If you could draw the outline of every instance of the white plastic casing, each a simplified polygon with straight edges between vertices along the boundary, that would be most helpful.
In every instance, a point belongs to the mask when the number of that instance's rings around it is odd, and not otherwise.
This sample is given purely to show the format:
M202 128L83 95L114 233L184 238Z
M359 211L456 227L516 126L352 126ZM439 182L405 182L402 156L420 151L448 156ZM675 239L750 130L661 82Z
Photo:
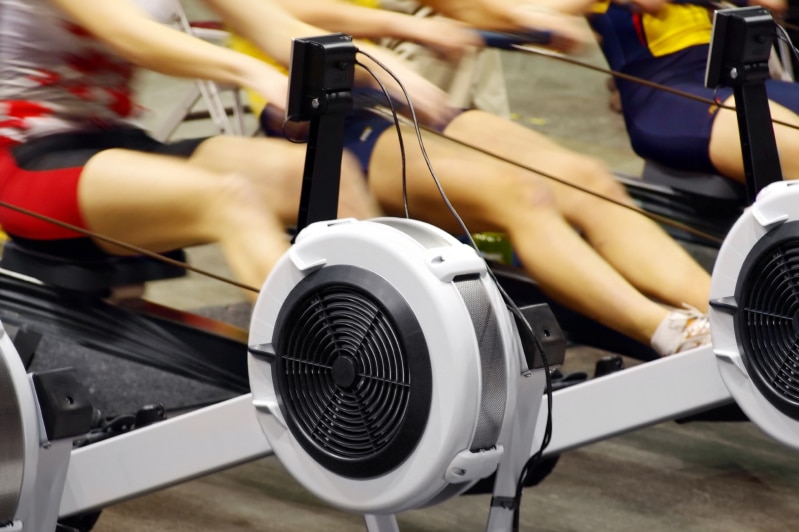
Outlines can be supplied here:
M720 249L712 275L710 298L711 302L733 297L744 262L756 243L770 230L783 223L799 219L799 183L785 181L771 184L760 192L754 204L745 211L729 232ZM790 447L799 449L799 423L781 412L764 397L750 378L738 347L732 313L710 307L710 317L712 344L722 379L737 403L750 419L770 436Z
M493 282L487 275L485 262L475 251L439 229L418 221L393 218L382 218L369 221L344 220L314 223L303 230L290 250L279 262L265 283L255 306L250 329L249 345L271 344L277 316L288 294L308 274L318 268L336 265L352 265L380 275L404 298L421 326L430 355L433 389L428 422L420 441L405 461L391 471L375 478L357 479L340 476L319 465L302 447L287 428L273 385L271 363L263 358L249 355L250 383L260 423L276 455L291 474L310 491L333 506L351 511L380 514L393 513L423 506L433 500L456 479L467 488L469 479L476 480L493 472L502 454L501 442L494 451L467 454L478 421L481 384L479 349L468 309L452 280L459 275L478 274L485 286L498 321L507 354L507 383L514 383L520 370L520 352L515 327ZM505 407L503 427L510 426L509 420L515 411L515 393L510 389ZM440 246L430 247L430 241L445 242ZM499 438L509 437L504 427Z

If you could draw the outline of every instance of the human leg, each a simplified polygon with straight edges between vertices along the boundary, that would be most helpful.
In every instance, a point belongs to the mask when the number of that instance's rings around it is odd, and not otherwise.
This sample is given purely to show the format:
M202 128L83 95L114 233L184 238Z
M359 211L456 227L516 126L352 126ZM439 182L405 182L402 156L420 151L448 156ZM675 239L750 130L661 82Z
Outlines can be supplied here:
M550 179L547 183L553 193L557 209L569 223L577 229L594 250L637 289L651 297L677 307L688 304L706 313L708 306L710 277L691 256L656 224L641 214L602 199L610 198L619 203L632 206L633 202L624 189L599 161L566 149L534 131L501 118L477 111L469 111L456 118L444 133L448 136L479 147L527 167L538 170L601 196L597 197Z
M233 173L217 173L194 166L179 158L112 148L101 152L90 159L81 173L78 188L78 202L86 227L95 232L123 242L157 252L204 243L218 242L235 276L244 284L259 288L274 264L288 247L283 227L256 193L250 180ZM112 253L129 254L129 251L98 240L97 245Z
M712 162L719 172L740 182L745 182L745 173L736 112L728 109L719 109L713 123L709 146L709 155ZM799 115L793 108L799 110L799 86L793 83L789 85L779 84L784 90L794 92L797 103L791 108L770 99L771 118L790 125L774 124L774 133L780 158L783 177L787 179L799 179L799 128ZM723 102L726 106L735 107L734 97L730 96Z
M428 153L441 182L451 201L472 231L501 230L508 233L525 267L548 295L577 311L647 345L658 326L668 316L668 311L639 292L579 236L559 213L554 195L543 178L473 150L466 149L442 138L427 135L425 141ZM411 215L452 231L460 231L441 199L415 143L406 141L408 172L408 190ZM369 168L370 186L382 205L388 212L400 215L403 209L399 151L393 129L383 133L376 145ZM412 139L412 132L405 130L405 139Z
M306 148L305 144L293 144L281 138L246 138L227 136L219 136L207 140L200 145L190 159L190 163L217 173L233 173L249 178L260 193L261 198L279 217L286 226L295 223L298 210ZM369 191L358 163L352 155L345 152L342 162L338 213L339 217L352 217L362 219L379 215L380 209ZM265 152L276 156L263 157Z

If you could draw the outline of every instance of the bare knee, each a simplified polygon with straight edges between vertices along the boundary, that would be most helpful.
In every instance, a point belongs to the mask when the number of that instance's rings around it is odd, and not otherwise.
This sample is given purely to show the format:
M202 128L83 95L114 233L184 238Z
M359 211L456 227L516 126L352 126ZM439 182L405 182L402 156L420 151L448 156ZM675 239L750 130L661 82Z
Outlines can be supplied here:
M209 224L209 230L215 235L216 239L223 239L232 231L249 231L249 226L255 226L267 223L271 225L276 223L273 212L263 200L258 187L252 180L239 174L230 173L223 176L219 179L205 217L205 223Z
M573 162L574 172L570 178L572 182L595 193L602 193L615 199L626 198L627 196L625 189L612 175L603 163L593 158L580 155L575 157Z
M632 200L623 185L617 180L612 175L601 162L589 157L577 156L572 162L571 171L566 177L567 182L576 186L574 188L564 185L558 188L558 201L564 214L568 217L581 215L593 209L598 201L603 201L607 198L623 203L630 204Z
M338 217L351 217L363 219L377 216L381 213L376 201L370 191L365 177L357 158L348 152L344 152L342 161L338 209Z
M234 275L248 286L255 287L260 286L274 265L278 261L289 245L283 224L258 194L258 184L244 176L237 174L227 174L220 177L215 199L209 207L209 215L204 221L213 241L219 244Z
M504 212L512 213L516 208L535 215L551 215L557 213L556 199L552 189L544 179L525 171L514 171L506 173L506 179L510 181L503 189L502 197L494 207Z

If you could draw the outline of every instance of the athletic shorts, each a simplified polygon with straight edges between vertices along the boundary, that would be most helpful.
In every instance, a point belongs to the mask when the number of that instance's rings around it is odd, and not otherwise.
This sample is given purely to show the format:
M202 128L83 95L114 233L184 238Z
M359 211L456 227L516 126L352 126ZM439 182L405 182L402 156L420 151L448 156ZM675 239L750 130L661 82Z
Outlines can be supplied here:
M355 89L354 94L354 102L355 110L348 115L345 122L344 148L356 156L365 175L368 175L369 164L375 145L381 134L389 128L395 127L395 122L391 119L384 115L377 114L369 109L378 106L388 109L386 97L382 92L375 89ZM435 129L441 135L449 124L467 109L460 109L445 123L440 125ZM400 102L394 101L395 110L400 113L408 107ZM415 135L409 142L417 142Z
M394 123L385 117L363 109L357 109L347 115L345 122L344 141L344 149L356 156L364 175L368 175L369 163L377 141L385 130L394 127Z
M690 171L709 173L717 173L710 160L709 153L710 134L718 107L684 97L617 78L616 82L620 92L625 123L633 149L642 158L649 159L669 167ZM703 87L708 49L706 45L693 47L654 60L643 67L633 68L625 72L682 91L710 100L723 101L732 94L732 89L722 87L717 91ZM771 100L799 113L799 84L773 80L767 80L766 85L768 95Z
M120 129L97 132L54 134L9 147L0 148L0 200L12 205L59 220L83 229L87 228L79 208L77 195L79 179L84 166L91 157L106 149L121 148L150 153L189 157L204 139L191 139L167 144L157 141L139 129ZM91 240L76 232L7 208L0 208L0 227L13 238L43 251L51 249L58 252L62 250L68 255L72 249L82 255L84 251L94 248Z

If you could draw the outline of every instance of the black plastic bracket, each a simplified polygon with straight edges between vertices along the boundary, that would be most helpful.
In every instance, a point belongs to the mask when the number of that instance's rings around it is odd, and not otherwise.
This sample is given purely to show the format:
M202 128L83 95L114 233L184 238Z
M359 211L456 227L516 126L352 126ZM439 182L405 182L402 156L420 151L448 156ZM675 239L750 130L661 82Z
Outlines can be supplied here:
M548 366L553 367L562 365L565 359L566 339L550 306L545 303L541 303L525 306L520 308L522 314L531 328L546 356ZM538 369L544 367L542 354L535 341L529 334L524 334L522 328L526 328L525 324L520 321L518 316L514 315L517 326L520 330L520 339L527 363L528 369Z
M336 218L340 183L340 169L343 150L344 118L353 106L352 88L354 80L355 55L357 51L351 37L341 33L325 36L293 40L289 79L289 96L287 106L287 119L294 121L310 121L310 125L297 225L297 233L311 223Z
M769 11L761 7L745 7L717 10L714 14L713 28L704 84L709 88L728 86L733 88L741 142L749 203L753 202L758 192L771 183L783 180L771 118L765 83L769 76L768 61L776 34L776 24Z
M90 431L93 417L93 408L89 401L89 395L83 385L79 383L72 368L66 368L33 374L33 381L48 439L52 441L83 435Z

